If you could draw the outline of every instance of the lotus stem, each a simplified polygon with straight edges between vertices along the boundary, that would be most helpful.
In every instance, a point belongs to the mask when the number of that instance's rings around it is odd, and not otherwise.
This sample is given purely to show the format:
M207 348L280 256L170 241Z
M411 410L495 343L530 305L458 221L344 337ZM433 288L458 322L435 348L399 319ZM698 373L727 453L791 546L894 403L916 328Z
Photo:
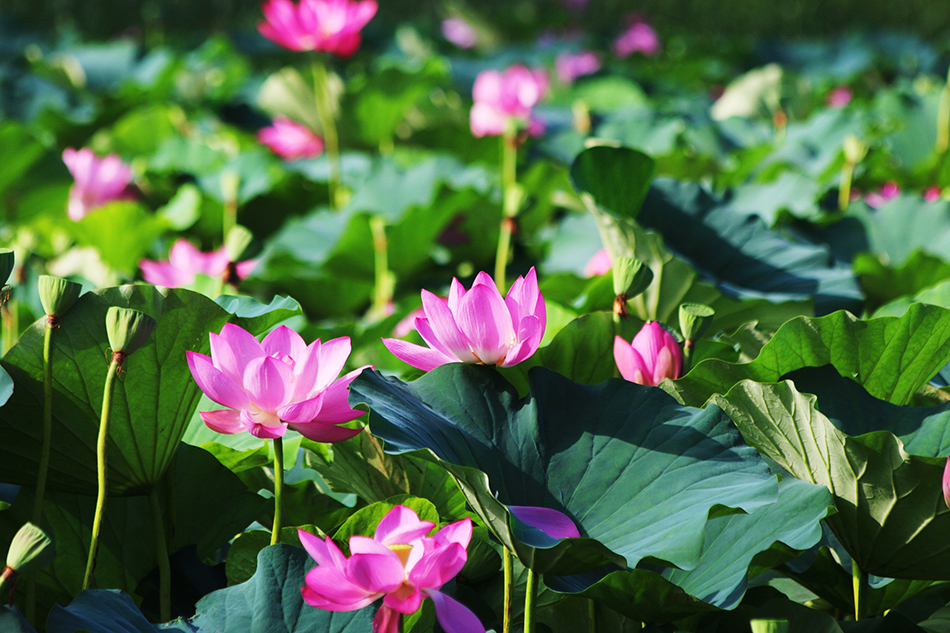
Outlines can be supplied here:
M333 115L331 109L327 69L319 58L315 56L313 62L314 91L317 114L323 133L325 148L329 169L329 177L328 184L330 201L332 208L337 209L342 208L341 187L341 167L338 138Z
M223 204L222 232L223 236L222 244L226 243L228 235L232 229L236 226L239 202L240 181L239 177L236 173L228 171L222 174L221 181Z
M854 613L856 622L867 618L869 588L867 574L861 570L856 560L852 559L852 568L854 601Z
M524 633L534 633L535 629L535 624L534 611L536 598L538 587L538 579L536 574L533 569L528 567L525 603L524 624Z
M503 616L503 633L510 633L511 629L511 609L512 595L513 573L512 565L513 565L511 552L507 547L503 547L504 589Z
M946 84L941 92L938 108L936 151L939 154L945 153L950 145L950 73L948 73L948 78Z
M7 583L9 582L13 583L11 589L11 603L12 601L12 595L16 585L17 572L13 568L6 566L0 574L0 596L2 596L2 592Z
M282 505L283 469L284 465L282 445L282 438L278 437L273 439L274 457L274 488L275 498L274 519L271 540L271 545L277 544L280 539L280 533L282 525L282 515L281 511Z
M97 446L98 488L97 500L89 552L82 586L82 590L89 589L95 567L101 527L108 491L107 462L107 442L115 378L117 374L123 357L122 353L114 353L106 377Z
M153 487L149 495L155 535L156 555L159 569L160 603L160 622L166 622L171 620L171 575L166 537L162 511L156 487Z
M388 242L386 234L386 221L382 216L374 215L370 221L373 240L375 268L375 285L372 311L375 319L381 319L386 315L388 306L392 299L392 275L388 267Z
M500 228L499 240L496 254L495 271L494 277L500 291L503 295L507 289L506 280L506 272L511 245L511 238L516 225L515 219L518 213L519 201L517 190L517 146L515 137L513 132L507 132L501 136L502 162L501 168L503 213Z
M589 633L597 633L598 624L597 619L597 606L593 599L588 599L588 611L589 629Z

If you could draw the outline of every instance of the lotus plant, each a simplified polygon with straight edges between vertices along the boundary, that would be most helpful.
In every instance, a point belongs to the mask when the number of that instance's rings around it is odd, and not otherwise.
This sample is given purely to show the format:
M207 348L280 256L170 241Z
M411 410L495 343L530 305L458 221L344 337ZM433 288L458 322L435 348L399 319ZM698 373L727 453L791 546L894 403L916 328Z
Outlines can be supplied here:
M583 51L578 53L564 52L559 54L555 60L555 71L558 78L563 84L569 85L573 83L577 78L595 73L601 68L601 62L598 56L594 53L590 51Z
M417 514L408 507L397 505L379 523L372 538L364 536L351 536L349 542L350 556L346 557L330 537L322 539L302 530L298 531L301 543L319 565L307 574L301 596L307 604L324 610L342 612L361 609L383 598L383 603L373 619L373 633L399 633L401 616L415 613L427 597L433 600L438 621L445 633L484 633L485 629L474 614L465 606L439 590L460 572L467 560L467 548L472 536L472 522L467 518L446 526L431 536L427 536L435 527L435 523L420 520Z
M942 486L945 503L950 508L950 457L948 457L946 462L942 480Z
M643 385L656 386L666 378L677 379L682 373L683 354L679 344L673 335L654 320L645 324L630 344L618 335L614 339L614 358L620 373L626 380Z
M480 272L467 292L457 279L453 279L448 298L443 299L426 290L422 291L424 317L415 318L415 327L429 347L424 347L397 339L382 339L387 348L400 359L417 368L427 371L446 363L459 362L509 367L524 361L536 352L544 333L546 324L546 307L538 285L536 272L533 267L525 277L518 277L503 300L490 274Z
M287 160L296 160L302 158L314 158L323 153L325 145L323 138L312 131L309 127L285 117L278 116L274 120L272 125L261 129L257 135L257 140L277 155Z
M638 52L648 56L655 56L659 51L661 46L659 37L655 30L640 17L634 17L627 28L614 42L612 48L614 53L617 57L624 58Z
M186 287L194 283L198 274L232 283L246 278L257 264L257 260L249 260L232 264L226 246L211 252L203 252L186 240L180 239L174 243L169 252L169 259L165 261L142 260L139 264L145 280L150 284L172 288Z
M125 192L132 179L132 172L128 165L123 162L119 156L112 154L100 158L89 148L79 149L67 148L62 155L63 160L74 179L74 183L69 192L67 212L71 220L78 221L96 209L113 200L126 199L131 197Z

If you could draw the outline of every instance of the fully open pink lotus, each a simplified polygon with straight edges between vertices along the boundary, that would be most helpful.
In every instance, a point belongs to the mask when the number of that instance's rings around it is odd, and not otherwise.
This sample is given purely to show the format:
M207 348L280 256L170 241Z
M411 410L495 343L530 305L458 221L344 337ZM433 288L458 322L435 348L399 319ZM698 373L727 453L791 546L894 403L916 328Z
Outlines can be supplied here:
M273 152L284 159L292 160L318 157L324 150L324 140L305 125L296 122L288 118L279 116L275 118L272 126L262 128L257 135L258 141L266 146Z
M302 530L298 531L302 545L318 563L317 567L308 572L302 592L303 600L311 606L330 611L354 611L365 607L382 598L383 602L373 621L373 633L398 633L400 615L416 613L425 598L432 598L439 623L446 633L484 633L485 629L474 614L465 606L439 591L443 585L459 573L467 560L467 548L472 535L471 519L464 519L443 528L431 537L427 536L436 525L432 522L422 521L412 509L400 505L392 509L380 522L373 537L351 536L349 541L350 557L346 557L330 537L322 539Z
M214 278L220 278L228 273L231 263L224 246L213 252L202 252L185 239L178 239L171 248L168 261L141 260L139 264L145 280L150 284L175 288L183 287L194 283L197 275L201 274ZM249 260L235 263L234 272L238 279L245 279L257 264L258 260Z
M100 158L89 147L78 150L66 148L62 156L63 160L74 179L74 183L70 189L67 210L69 219L79 221L90 212L113 200L126 199L131 197L125 192L132 179L132 172L119 156L112 154Z
M478 274L470 290L466 291L457 279L453 279L448 299L443 299L426 290L422 291L424 317L415 318L415 327L429 347L424 347L397 339L383 339L384 344L395 355L412 366L427 371L446 363L461 362L509 367L525 360L536 351L543 336L546 324L546 310L543 297L538 287L536 272L533 267L526 277L518 277L503 300L491 276L484 272Z
M296 51L322 51L348 58L357 51L361 43L361 30L375 14L378 8L376 0L301 0L298 5L290 0L269 0L261 6L265 19L257 25L261 34L283 47Z
M502 72L491 70L483 71L477 76L473 89L474 104L470 116L471 129L474 136L501 135L512 128L525 129L532 135L540 135L544 128L542 123L532 115L532 110L547 93L549 82L547 75L543 70L530 70L522 65L515 65Z
M348 401L348 385L363 371L364 366L337 379L351 351L350 338L342 337L322 343L318 339L308 346L297 332L281 325L259 342L248 332L233 324L226 324L219 335L211 333L211 356L187 351L188 364L194 378L204 393L215 402L229 408L199 413L203 421L214 431L230 434L246 431L259 438L282 438L288 427L315 441L336 442L355 436L360 430L338 426L360 416L362 412L350 408Z
M614 348L615 361L622 376L627 380L638 384L656 386L666 378L677 379L682 371L682 351L676 339L657 322L652 321L645 324L634 338L632 343L628 343L619 336L615 337Z

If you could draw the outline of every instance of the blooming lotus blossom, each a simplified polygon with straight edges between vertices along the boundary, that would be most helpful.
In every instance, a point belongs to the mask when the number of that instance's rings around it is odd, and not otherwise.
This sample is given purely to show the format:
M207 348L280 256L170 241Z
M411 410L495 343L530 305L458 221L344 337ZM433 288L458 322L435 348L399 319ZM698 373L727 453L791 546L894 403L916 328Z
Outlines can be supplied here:
M446 363L460 362L508 367L524 361L536 351L543 336L546 324L546 307L537 282L536 272L533 267L525 278L518 276L506 296L502 298L491 276L484 272L479 273L470 290L466 291L457 279L453 279L448 299L443 299L426 290L422 291L424 317L415 318L415 327L429 347L424 347L397 339L383 339L383 343L396 356L414 367L427 371Z
M621 374L626 380L643 385L657 386L665 378L677 379L682 371L682 351L676 339L656 321L646 323L630 344L617 335L614 342L614 359Z
M579 77L592 74L596 72L600 69L601 65L600 59L595 53L588 51L583 51L576 53L562 52L555 58L555 69L558 79L565 84L571 84Z
M483 71L477 76L473 89L474 104L470 116L470 124L473 135L479 137L490 135L502 135L513 126L526 129L530 135L540 135L544 128L543 124L532 115L532 110L546 94L549 86L549 81L545 72L539 69L531 70L521 65L515 65L502 72L491 70Z
M557 539L566 538L579 538L580 534L574 522L561 512L549 508L526 506L507 506L509 511L525 524L540 530L549 537Z
M467 49L473 48L478 42L478 32L465 20L458 17L451 17L443 20L441 24L441 31L446 40L454 44L460 48Z
M942 195L942 189L938 186L932 186L924 191L923 196L924 200L929 203L934 203L941 199Z
M640 19L635 19L630 25L613 43L612 50L617 57L624 58L638 52L648 56L656 55L660 49L660 40L658 35L652 27Z
M100 158L89 148L80 149L66 148L62 155L63 160L75 181L70 189L67 210L69 219L79 221L89 213L111 201L130 198L126 191L132 179L131 169L115 153Z
M288 427L315 441L336 442L355 436L360 430L337 426L360 417L361 412L350 408L348 401L348 386L365 367L359 368L337 379L351 351L350 338L344 337L321 343L319 339L307 346L299 334L285 326L278 327L259 342L251 334L234 324L226 324L219 335L211 333L211 357L195 352L187 352L188 365L194 378L203 392L214 401L228 408L200 413L202 420L214 431L231 434L247 431L259 438L278 438L284 435Z
M377 12L376 0L301 0L298 5L290 0L268 0L261 6L265 19L257 25L261 34L283 47L296 51L319 51L331 53L343 57L349 57L357 51L361 43L361 30Z
M277 155L287 160L294 160L302 158L313 158L319 156L324 150L324 140L308 127L285 117L276 117L272 126L263 128L257 134L258 141L266 146Z
M438 590L459 573L467 560L467 548L472 535L472 522L467 518L444 527L431 537L427 536L436 524L420 520L417 514L408 507L397 505L380 522L373 537L351 536L349 541L350 557L346 557L330 537L322 539L302 530L298 531L302 545L319 565L308 572L301 591L304 601L311 606L330 611L344 612L362 609L383 597L383 604L373 620L373 633L398 633L400 615L416 613L427 596L433 600L438 621L445 633L484 633L485 629L474 614L465 606Z
M586 278L604 275L611 270L613 264L610 255L606 249L600 249L589 259L585 266L583 273Z
M178 239L171 248L168 261L141 260L139 264L146 282L154 285L175 288L188 286L194 283L197 275L201 274L214 278L221 278L231 271L231 263L224 246L215 251L205 253L200 251L186 239ZM246 278L257 264L257 259L234 263L233 272L239 280Z
M853 100L853 91L847 86L838 86L828 94L826 101L829 106L833 108L842 108L848 105Z
M948 457L945 467L942 481L942 485L945 503L950 508L950 457Z
M883 206L889 201L895 198L900 194L901 190L899 186L896 182L891 181L882 185L878 191L865 194L864 199L867 204L873 208L879 208Z

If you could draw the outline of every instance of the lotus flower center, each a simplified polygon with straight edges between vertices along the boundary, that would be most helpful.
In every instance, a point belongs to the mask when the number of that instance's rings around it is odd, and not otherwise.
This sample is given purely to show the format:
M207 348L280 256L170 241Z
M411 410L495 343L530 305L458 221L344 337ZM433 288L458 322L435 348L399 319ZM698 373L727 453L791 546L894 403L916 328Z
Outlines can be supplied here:
M413 548L410 544L393 544L387 546L390 550L394 552L405 567L408 561L411 552Z
M279 352L275 352L270 356L274 359L284 363L292 369L295 369L295 363L292 357L286 354Z

